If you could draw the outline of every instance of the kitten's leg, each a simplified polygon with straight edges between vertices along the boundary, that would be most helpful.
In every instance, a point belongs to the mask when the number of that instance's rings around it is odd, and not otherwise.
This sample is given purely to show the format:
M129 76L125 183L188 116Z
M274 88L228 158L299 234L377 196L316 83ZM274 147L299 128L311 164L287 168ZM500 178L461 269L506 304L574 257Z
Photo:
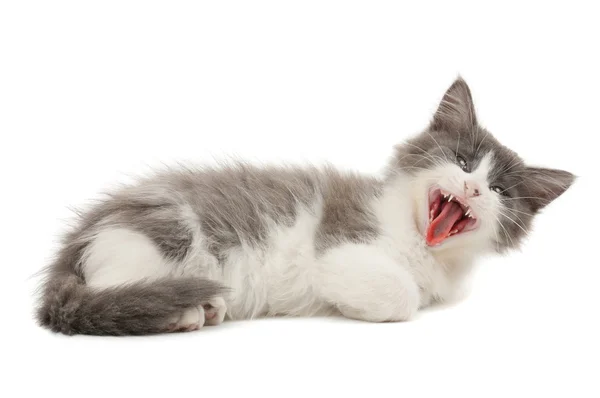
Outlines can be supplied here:
M150 239L142 233L126 228L108 228L97 233L83 255L83 271L87 285L97 288L109 288L123 284L145 280L149 281L170 276L176 265L168 262ZM223 321L226 311L226 305L223 298L217 297L199 305L174 314L165 321L165 331L190 331L199 329L205 325L218 325Z
M419 307L420 298L419 289L412 275L403 267L374 246L359 244L346 244L329 250L323 257L321 261L318 275L320 291L324 299L337 308L345 316L350 318L374 322L395 321L407 321L415 315Z

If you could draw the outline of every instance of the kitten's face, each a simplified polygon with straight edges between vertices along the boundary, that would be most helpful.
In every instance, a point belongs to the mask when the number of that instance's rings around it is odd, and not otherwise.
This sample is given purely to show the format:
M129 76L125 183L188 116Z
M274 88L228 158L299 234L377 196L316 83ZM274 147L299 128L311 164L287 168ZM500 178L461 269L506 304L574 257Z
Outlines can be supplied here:
M418 136L399 146L392 165L392 171L409 174L412 178L412 188L416 211L415 218L420 232L427 243L435 251L449 248L480 249L494 249L500 251L517 246L530 229L533 217L542 208L560 195L572 184L574 177L571 173L559 170L528 167L518 155L498 142L489 132L478 125L470 92L465 82L459 78L447 91L429 128Z

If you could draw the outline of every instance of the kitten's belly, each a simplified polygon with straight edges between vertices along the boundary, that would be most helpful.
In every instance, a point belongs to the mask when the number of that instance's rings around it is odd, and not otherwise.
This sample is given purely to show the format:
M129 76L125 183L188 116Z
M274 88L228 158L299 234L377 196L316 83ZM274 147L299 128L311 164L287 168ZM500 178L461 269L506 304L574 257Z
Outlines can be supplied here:
M320 219L319 211L308 212L299 208L295 224L289 227L275 224L271 227L268 240L260 246L239 246L229 250L222 268L222 279L225 285L233 289L227 298L228 310L227 316L231 319L246 319L269 315L307 316L336 313L336 309L322 300L317 290L321 276L319 257L315 251L315 238ZM424 246L420 235L408 227L396 236L383 235L371 243L395 260L399 267L405 267L410 271L421 290L423 307L427 305L434 299L443 299L450 289L448 277L442 268ZM364 272L370 272L366 263Z
M280 315L301 316L326 315L337 313L336 309L322 300L318 290L321 264L315 251L314 233L318 220L314 215L306 213L300 215L295 225L291 227L274 227L268 243L262 247L241 246L230 250L223 266L223 283L232 289L227 301L229 319L247 319L259 317ZM422 307L429 305L432 300L443 299L448 290L448 279L440 266L425 249L421 248L415 236L405 235L405 241L388 241L384 243L382 239L372 244L396 260L398 266L408 268L420 288L422 297ZM366 263L364 272L370 272Z
M276 315L307 316L334 312L331 306L321 300L315 289L315 280L318 276L318 263L315 251L314 235L319 222L319 216L303 210L298 212L295 224L290 227L275 225L271 229L268 242L261 247L240 246L230 250L223 266L223 283L232 289L228 299L228 318L233 319L247 319L267 315L271 316Z

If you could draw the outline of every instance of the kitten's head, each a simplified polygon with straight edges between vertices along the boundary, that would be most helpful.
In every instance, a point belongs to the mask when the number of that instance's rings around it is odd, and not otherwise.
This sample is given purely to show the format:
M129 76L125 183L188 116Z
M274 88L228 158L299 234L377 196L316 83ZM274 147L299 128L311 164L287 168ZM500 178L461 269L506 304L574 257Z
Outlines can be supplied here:
M415 218L420 232L430 247L435 250L442 250L446 248L492 248L501 251L518 246L529 230L534 216L545 206L562 194L574 182L574 176L567 171L527 166L517 154L501 144L486 130L478 124L470 91L465 81L459 78L447 91L429 127L419 135L398 146L390 171L410 175L416 212Z

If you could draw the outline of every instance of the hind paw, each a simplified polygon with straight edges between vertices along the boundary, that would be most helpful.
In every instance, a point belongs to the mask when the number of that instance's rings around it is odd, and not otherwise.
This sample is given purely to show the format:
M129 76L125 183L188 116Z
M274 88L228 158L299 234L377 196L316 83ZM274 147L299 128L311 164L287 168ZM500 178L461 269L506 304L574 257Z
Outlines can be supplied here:
M215 297L217 298L212 299L207 303L202 306L204 310L205 316L205 324L213 326L214 325L218 325L222 323L226 314L227 308L224 299L220 297Z
M183 311L172 316L169 320L167 324L167 332L187 332L197 330L201 328L205 323L205 315L202 307L192 307Z
M166 328L168 332L186 332L198 330L205 325L218 325L223 322L227 308L225 302L222 297L217 297L197 307L191 307L181 312L174 315L168 320Z

